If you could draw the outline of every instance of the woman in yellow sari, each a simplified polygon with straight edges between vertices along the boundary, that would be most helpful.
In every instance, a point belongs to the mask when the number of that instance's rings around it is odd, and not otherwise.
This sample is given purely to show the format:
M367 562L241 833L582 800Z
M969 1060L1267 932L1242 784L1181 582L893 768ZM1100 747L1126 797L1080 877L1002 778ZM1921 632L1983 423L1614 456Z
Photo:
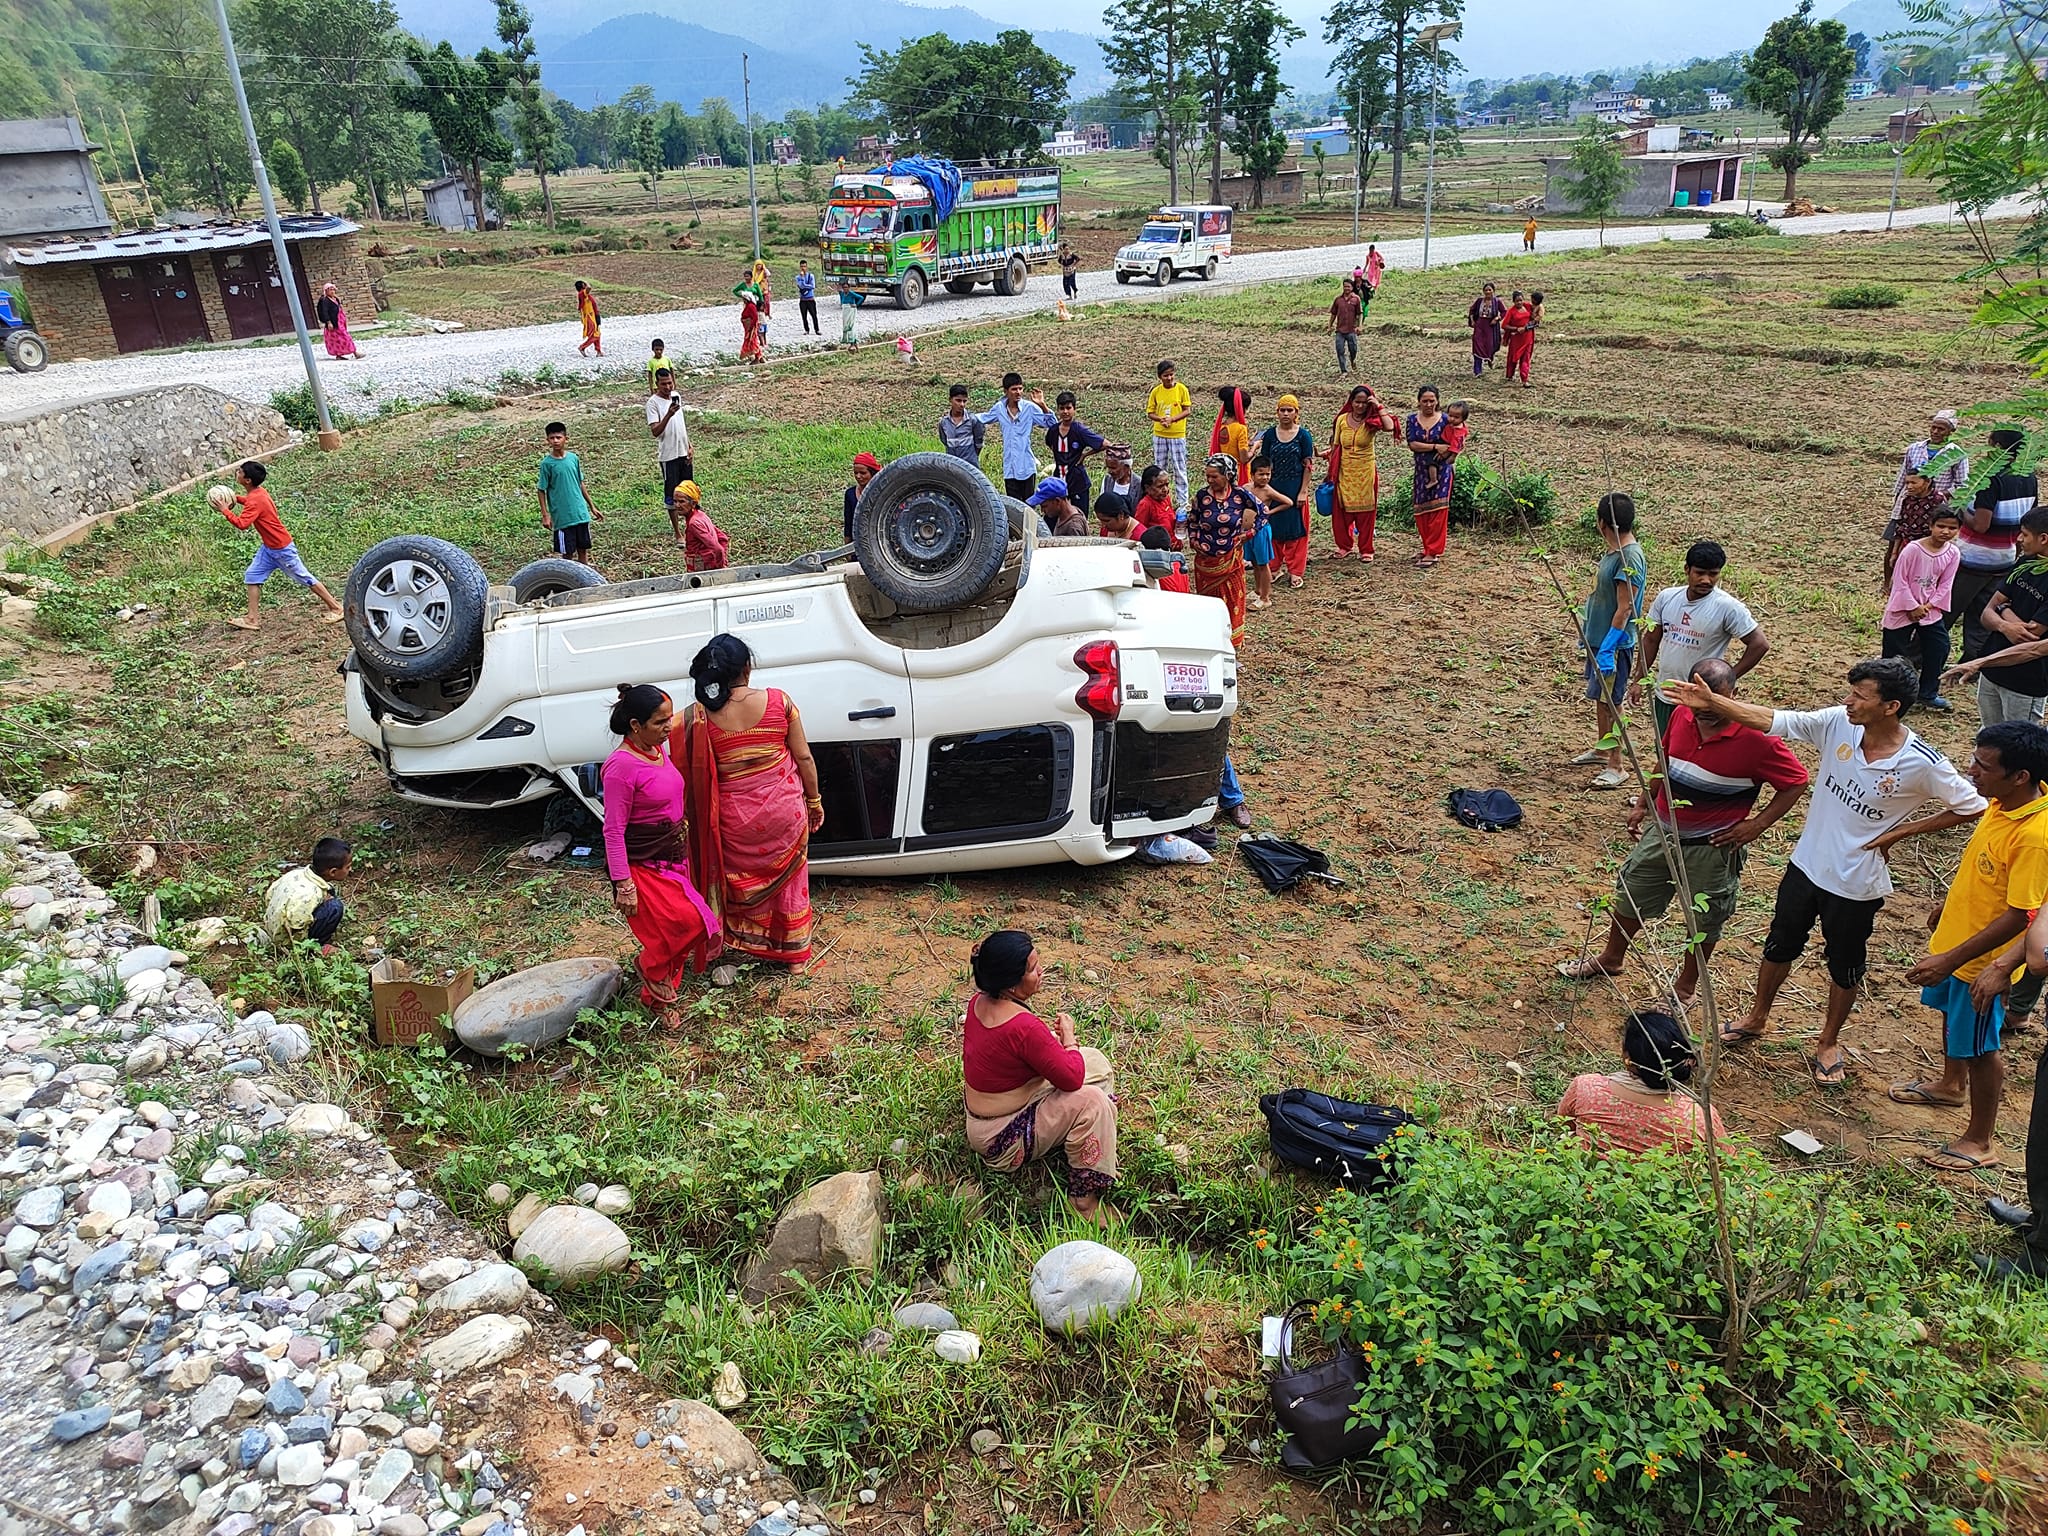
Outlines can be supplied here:
M583 337L578 347L579 353L584 353L589 347L595 346L597 356L602 357L601 332L602 318L593 291L584 280L576 280L575 287Z
M781 691L751 686L752 654L739 638L722 633L706 644L690 665L697 702L675 729L671 744L687 785L691 866L698 885L720 914L726 946L759 959L793 965L810 959L813 921L808 889L808 838L825 820L817 772L796 708Z

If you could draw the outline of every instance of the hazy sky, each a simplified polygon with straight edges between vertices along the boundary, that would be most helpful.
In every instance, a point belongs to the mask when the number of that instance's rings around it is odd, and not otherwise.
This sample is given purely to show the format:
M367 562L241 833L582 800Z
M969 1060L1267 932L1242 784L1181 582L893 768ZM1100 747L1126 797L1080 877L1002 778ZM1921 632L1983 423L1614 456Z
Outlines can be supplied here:
M1468 0L1465 16L1466 38L1456 49L1468 73L1488 78L1547 72L1574 73L1598 67L1719 55L1754 45L1770 22L1794 9L1794 0L1501 0ZM1099 31L1103 0L1036 0L1030 12L1037 25ZM1315 40L1320 38L1323 5L1314 0L1282 0L1283 7ZM1006 8L985 0L962 0L974 10L1001 20ZM1830 15L1843 0L1818 0L1815 11Z

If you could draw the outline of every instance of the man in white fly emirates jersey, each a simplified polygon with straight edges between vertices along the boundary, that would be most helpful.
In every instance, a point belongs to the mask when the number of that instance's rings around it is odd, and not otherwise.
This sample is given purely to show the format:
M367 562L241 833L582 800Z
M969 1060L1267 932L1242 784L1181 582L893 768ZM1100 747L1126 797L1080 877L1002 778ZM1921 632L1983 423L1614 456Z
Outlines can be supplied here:
M1751 1008L1741 1023L1723 1027L1722 1044L1739 1047L1764 1035L1772 1003L1819 922L1830 985L1823 1026L1807 1065L1816 1084L1837 1087L1846 1079L1846 1061L1838 1036L1867 968L1868 943L1877 914L1893 888L1886 859L1890 848L1905 838L1961 825L1980 816L1987 803L1949 760L1902 723L1917 698L1918 680L1912 667L1900 657L1859 662L1848 673L1849 692L1841 706L1811 711L1784 711L1712 695L1690 680L1666 685L1677 703L1711 708L1762 731L1814 746L1819 755L1803 829L1780 884ZM1939 801L1942 811L1914 822L1907 820L1930 801Z

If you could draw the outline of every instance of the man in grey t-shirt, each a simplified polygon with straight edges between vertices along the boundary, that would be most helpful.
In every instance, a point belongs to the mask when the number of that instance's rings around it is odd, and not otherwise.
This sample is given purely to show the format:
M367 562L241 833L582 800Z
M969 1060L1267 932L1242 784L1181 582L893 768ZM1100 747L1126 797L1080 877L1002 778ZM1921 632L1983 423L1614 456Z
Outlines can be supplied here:
M986 424L978 417L967 414L968 389L966 385L956 384L949 390L949 412L938 420L938 435L944 452L979 468L981 451L986 432Z
M1745 604L1718 585L1727 561L1725 551L1718 543L1703 540L1693 544L1685 554L1685 585L1663 589L1645 611L1651 627L1645 640L1639 673L1650 680L1657 730L1661 738L1676 705L1666 697L1667 684L1689 680L1698 662L1725 657L1732 642L1740 642L1740 653L1729 661L1737 680L1760 662L1771 646ZM1632 702L1640 704L1643 685L1640 681L1632 691Z

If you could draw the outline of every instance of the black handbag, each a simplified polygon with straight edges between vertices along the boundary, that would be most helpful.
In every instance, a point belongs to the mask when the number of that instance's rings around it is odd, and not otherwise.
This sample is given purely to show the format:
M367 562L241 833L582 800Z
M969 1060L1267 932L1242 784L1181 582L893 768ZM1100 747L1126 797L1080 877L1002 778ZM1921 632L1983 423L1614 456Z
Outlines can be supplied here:
M1358 1192L1382 1188L1398 1176L1395 1155L1397 1132L1416 1124L1413 1117L1400 1108L1345 1101L1304 1088L1289 1088L1278 1094L1261 1096L1258 1104L1268 1123L1272 1149L1278 1160L1336 1181Z
M1267 1384L1274 1420L1285 1436L1279 1456L1283 1469L1296 1474L1318 1473L1367 1454L1379 1438L1379 1426L1367 1422L1346 1428L1366 1375L1363 1353L1344 1344L1330 1358L1312 1365L1300 1365L1292 1358L1291 1348L1296 1320L1312 1318L1313 1303L1295 1303L1282 1321L1276 1367Z

